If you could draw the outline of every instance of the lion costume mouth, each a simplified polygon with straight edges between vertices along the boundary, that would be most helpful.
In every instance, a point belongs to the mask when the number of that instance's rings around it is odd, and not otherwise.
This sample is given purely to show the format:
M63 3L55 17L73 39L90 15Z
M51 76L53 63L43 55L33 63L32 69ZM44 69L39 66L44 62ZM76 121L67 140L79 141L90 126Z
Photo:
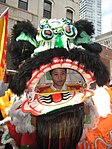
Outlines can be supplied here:
M73 61L69 59L64 59L56 58L56 57L52 59L52 63L45 65L40 66L40 68L33 71L31 79L27 82L27 88L32 89L34 90L35 88L37 83L44 74L49 71L56 68L67 68L72 69L79 72L81 75L85 80L86 84L88 84L94 80L94 77L92 72L90 71L86 71L84 70L84 66L82 65L79 66L78 62L77 61Z
M27 82L27 86L28 90L31 89L28 95L28 93L27 92L27 97L28 99L22 104L22 108L23 112L30 112L34 115L38 116L39 115L45 114L51 111L65 107L70 106L84 102L86 98L92 96L93 94L93 92L84 88L82 87L84 86L79 86L78 90L77 88L73 90L57 92L47 93L39 93L35 91L36 85L37 83L44 74L52 69L59 68L68 68L72 69L76 71L77 70L85 80L85 81L88 85L94 78L92 73L88 71L86 73L84 70L83 66L79 65L81 66L79 67L77 62L74 61L74 62L69 59L64 59L54 58L52 64L50 64L44 65L39 68L39 71L37 68L32 74L32 78Z
M92 96L94 93L93 92L88 90L84 90L82 93L80 92L75 91L71 92L70 91L68 92L62 93L64 92L58 93L53 93L50 95L44 95L44 96L39 94L35 94L34 100L33 98L31 101L28 99L22 104L22 111L25 112L30 112L34 115L38 116L39 115L45 114L54 110L69 106L74 106L72 105L78 104L84 102L86 98Z

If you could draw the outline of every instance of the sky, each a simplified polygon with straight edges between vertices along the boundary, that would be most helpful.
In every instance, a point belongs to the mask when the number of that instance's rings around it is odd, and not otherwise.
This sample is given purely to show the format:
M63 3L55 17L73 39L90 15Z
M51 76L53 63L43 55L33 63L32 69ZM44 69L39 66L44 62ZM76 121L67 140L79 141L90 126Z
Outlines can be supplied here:
M107 32L112 31L112 0L102 0L102 34Z

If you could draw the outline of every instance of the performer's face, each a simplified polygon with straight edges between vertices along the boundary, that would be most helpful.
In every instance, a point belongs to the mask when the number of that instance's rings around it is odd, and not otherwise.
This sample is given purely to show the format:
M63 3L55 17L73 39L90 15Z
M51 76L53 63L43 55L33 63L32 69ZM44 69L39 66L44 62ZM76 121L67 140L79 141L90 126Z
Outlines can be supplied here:
M54 87L59 88L57 89L62 89L62 87L64 84L66 80L66 78L67 72L65 68L56 68L57 69L53 69L51 72L51 79L52 77Z

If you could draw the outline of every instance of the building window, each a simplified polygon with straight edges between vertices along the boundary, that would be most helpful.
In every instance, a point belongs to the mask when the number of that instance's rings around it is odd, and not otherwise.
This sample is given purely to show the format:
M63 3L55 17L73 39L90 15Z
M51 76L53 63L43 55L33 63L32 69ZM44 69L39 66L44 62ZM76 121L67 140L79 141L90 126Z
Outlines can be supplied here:
M6 0L0 0L0 2L5 3L6 3Z
M67 9L66 14L66 18L72 21L73 21L73 11L72 11L69 9Z
M51 18L51 14L52 4L50 1L44 0L44 4L43 17L46 18L50 19Z
M28 9L28 0L19 0L18 7L19 8L26 10Z
M110 40L106 40L104 41L104 45L105 45L109 46L110 44Z

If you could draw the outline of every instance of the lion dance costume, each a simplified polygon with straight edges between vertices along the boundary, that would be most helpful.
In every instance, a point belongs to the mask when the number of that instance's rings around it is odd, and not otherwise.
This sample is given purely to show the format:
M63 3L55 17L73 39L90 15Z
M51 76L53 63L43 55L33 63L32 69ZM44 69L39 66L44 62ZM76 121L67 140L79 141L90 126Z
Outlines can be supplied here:
M96 81L97 85L101 88L108 82L109 77L109 73L106 67L102 62L99 54L102 50L101 45L95 42L93 42L91 38L94 32L93 25L86 20L80 20L72 24L71 21L65 18L60 19L45 19L41 20L36 33L34 28L30 25L32 28L32 30L25 30L25 22L22 22L21 27L16 26L14 29L16 35L15 37L13 33L12 40L9 50L12 56L15 66L18 66L21 62L26 61L22 65L9 84L9 88L12 93L9 102L13 102L9 107L6 118L10 118L8 120L3 120L1 123L5 121L5 125L6 129L2 137L2 142L4 143L13 141L16 147L21 148L48 149L65 149L88 148L88 146L93 147L97 137L99 135L100 138L99 141L102 140L102 132L97 130L96 137L89 140L90 137L100 124L100 119L106 119L108 115L111 121L111 113L109 110L107 113L106 118L101 118L97 111L98 107L95 101L98 96L94 96L101 92L96 90L96 93L89 89L90 83ZM74 89L63 91L47 93L42 93L40 86L37 86L40 80L46 73L55 68L64 68L71 69L75 71L81 75L84 80L84 84ZM106 147L108 143L112 148L110 140L111 138L111 134L108 134L106 145ZM87 113L84 111L86 103L89 109ZM107 133L111 133L112 125L111 123ZM101 142L99 142L94 145L101 145ZM9 138L5 137L9 134ZM103 137L103 141L105 140ZM16 56L17 58L13 57Z

